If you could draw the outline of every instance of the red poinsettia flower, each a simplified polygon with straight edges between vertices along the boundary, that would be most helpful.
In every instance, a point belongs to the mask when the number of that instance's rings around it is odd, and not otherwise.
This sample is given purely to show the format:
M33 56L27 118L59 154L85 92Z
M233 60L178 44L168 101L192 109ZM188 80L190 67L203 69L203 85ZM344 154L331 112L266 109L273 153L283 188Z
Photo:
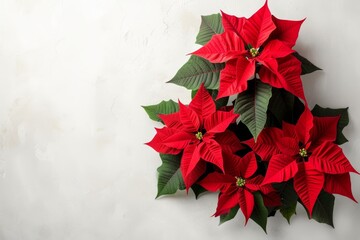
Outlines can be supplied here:
M324 190L330 193L335 193L343 195L355 201L351 191L351 186L349 172L357 173L343 153L340 147L334 143L337 136L337 126L339 117L314 117L307 106L299 119L296 125L294 125L283 122L282 129L274 128L268 128L260 134L256 143L252 139L246 142L256 153L264 159L269 161L267 172L263 183L267 183L283 182L293 178L294 180L294 188L303 203L311 215L314 206L320 192Z
M242 146L235 134L227 129L230 123L232 123L238 115L233 113L233 111L216 111L216 107L212 98L202 84L197 93L188 107L179 102L179 112L159 116L166 126L160 129L156 129L157 133L153 139L147 144L153 148L158 152L168 154L178 154L182 152L182 157L180 167L184 180L187 189L196 182L199 177L205 172L206 168L205 162L209 162L215 165L224 172L222 152L223 149L233 152L240 150Z
M264 177L260 175L254 176L257 169L257 164L255 154L252 151L242 158L236 155L230 154L226 155L224 164L225 174L217 172L211 173L198 183L208 191L216 191L220 190L217 209L214 215L217 216L228 213L232 208L238 205L245 216L245 225L253 212L255 203L254 199L253 192L260 191L264 194L270 194L272 198L269 204L274 205L280 205L280 198L276 195L271 195L274 193L274 189L269 185L265 186L261 185Z
M292 48L295 44L298 37L299 31L301 26L305 19L303 20L298 21L290 20L279 19L272 15L272 19L275 25L276 25L276 29L272 32L268 40L275 39L277 39L281 41L285 44Z
M301 71L301 62L291 54L295 51L291 49L295 44L302 21L291 21L278 19L272 16L266 2L264 6L248 19L240 18L222 13L222 21L224 28L224 33L214 35L208 43L192 54L202 57L214 63L218 63L225 62L225 68L221 71L220 78L220 84L218 98L244 92L247 88L247 81L255 75L256 66L260 66L259 74L261 81L265 82L274 87L283 88L302 99L305 99L302 84L300 77Z

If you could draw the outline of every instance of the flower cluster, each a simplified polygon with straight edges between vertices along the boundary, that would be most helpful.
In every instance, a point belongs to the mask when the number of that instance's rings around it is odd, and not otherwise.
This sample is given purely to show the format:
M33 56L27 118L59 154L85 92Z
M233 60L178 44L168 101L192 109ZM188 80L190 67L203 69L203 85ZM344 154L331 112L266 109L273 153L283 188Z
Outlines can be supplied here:
M333 109L316 106L310 110L303 91L301 76L320 69L293 49L303 20L299 21L279 19L272 15L266 3L250 18L232 16L225 13L203 16L196 43L204 46L193 53L188 62L181 68L170 82L192 90L192 100L187 106L180 102L164 101L158 104L144 107L151 119L161 122L165 126L157 129L154 138L146 144L161 154L162 164L158 169L158 196L174 193L178 190L192 189L197 196L206 191L219 192L218 203L214 216L220 216L220 221L224 222L234 218L240 208L246 223L250 217L265 230L268 216L272 216L278 211L289 221L295 213L298 202L304 206L310 218L332 225L332 215L335 193L349 198L356 202L351 190L350 172L357 173L343 153L339 145L347 141L341 131L348 123L347 108ZM234 97L234 101L229 101L229 97Z

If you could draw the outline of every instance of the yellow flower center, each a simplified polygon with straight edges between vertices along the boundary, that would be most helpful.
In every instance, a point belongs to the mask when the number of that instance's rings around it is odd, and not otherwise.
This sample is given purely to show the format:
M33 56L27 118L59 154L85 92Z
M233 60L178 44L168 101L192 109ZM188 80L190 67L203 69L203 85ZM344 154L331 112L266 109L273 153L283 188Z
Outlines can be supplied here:
M235 177L236 179L236 185L239 187L243 187L245 185L246 181L246 180L240 177Z
M307 150L305 148L301 148L299 151L299 155L302 157L304 157L302 158L309 156L307 154Z
M259 50L254 48L250 48L249 53L250 51L251 56L254 57L258 56L259 52Z
M198 140L202 140L203 139L203 135L202 132L197 132L195 135Z

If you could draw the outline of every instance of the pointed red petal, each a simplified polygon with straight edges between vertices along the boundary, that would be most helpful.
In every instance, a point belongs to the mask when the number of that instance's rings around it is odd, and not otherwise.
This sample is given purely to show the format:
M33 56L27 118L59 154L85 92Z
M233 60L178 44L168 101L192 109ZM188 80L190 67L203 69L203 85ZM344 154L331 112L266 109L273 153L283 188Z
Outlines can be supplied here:
M236 58L240 56L246 52L244 44L241 38L234 32L227 31L221 34L215 34L208 43L201 48L191 54L207 59L209 62L218 63L226 62L232 59Z
M277 148L276 143L282 136L282 132L280 129L276 128L266 128L261 131L261 132L258 137L256 143L255 142L253 138L244 142L244 144L248 145L256 154L260 156L263 161L269 161L270 159L273 155L281 153L279 149Z
M278 72L278 68L279 68L277 59L271 57L263 58L260 57L260 55L257 59L257 61L261 63L264 66L259 69L266 69L270 71L271 73L276 75L276 76L281 74ZM281 83L279 81L279 83L274 81L274 84L278 84L278 86L273 85L275 86L273 87L282 87ZM269 53L270 52L266 53L269 54Z
M246 188L250 190L251 192L260 191L264 194L268 194L275 191L271 184L263 184L264 177L262 175L258 175L250 179L246 179Z
M241 86L247 83L247 81L253 77L255 73L255 66L256 64L254 60L252 59L247 59L243 57L242 57L238 59L236 65L236 79L239 84L237 84ZM240 89L238 90L242 91L244 90Z
M270 194L271 192L275 192L275 190L271 184L266 184L264 185L260 185L260 191L265 194Z
M147 143L146 144L151 147L156 151L160 153L169 154L177 154L181 152L181 149L170 147L164 144L164 140L176 132L175 130L165 127L161 129L154 128L156 129L157 133L151 141Z
M190 143L197 140L194 134L191 134L186 132L180 131L176 131L178 132L175 132L170 136L164 139L163 140L163 144L171 148L182 149L186 148Z
M188 191L189 188L198 181L198 180L206 171L206 163L202 161L199 161L195 168L185 177L183 177L186 189Z
M265 178L262 184L266 184L278 182L283 182L288 180L294 177L298 171L298 165L295 159L292 158L286 155L278 154L273 156L270 160L269 164Z
M322 172L330 174L341 174L351 172L358 173L353 167L348 160L339 146L331 142L325 142L314 150L309 158L309 162L313 164L315 169Z
M236 79L236 65L237 59L234 59L227 62L226 61L225 67L220 73L220 80L219 91L217 97L217 99L219 99L223 97L232 95L233 94L231 90L228 92L228 88L233 84L237 84ZM243 86L241 87L245 90L247 87L247 81L246 84Z
M278 39L282 41L288 45L289 47L293 47L295 44L298 37L299 31L301 26L305 19L300 21L286 20L279 19L274 16L273 17L273 22L275 23L276 27L275 31L272 33L271 38L274 39Z
M301 62L294 56L292 55L288 55L287 57L279 59L278 62L278 70L280 74L280 80L282 81L283 87L286 90L296 96L300 98L306 102L301 77L300 77L302 70L301 66Z
M200 162L200 158L198 148L196 145L192 144L185 148L182 157L181 161L180 168L184 181L187 190L203 175L206 170L206 166L205 162L201 161ZM190 165L194 165L191 168L190 170Z
M226 96L230 96L245 91L247 88L247 81L254 75L255 71L255 60L248 60L244 57L240 57L239 59L230 61L226 63L225 68L221 71L220 76L220 83L219 92L217 98L218 99Z
M272 58L269 58L265 60L267 61L258 61L263 65L260 67L259 74L260 80L265 83L267 83L273 87L280 88L284 88L283 84L280 79L281 77L279 72L278 71L278 62L276 59Z
M216 111L215 113L208 117L204 119L204 127L208 133L220 133L224 132L227 128L239 115L234 113L233 111L226 112L222 111Z
M189 109L190 108L196 112L198 116L202 119L204 119L210 116L216 111L216 107L214 101L208 91L205 89L204 84L201 84L200 88L199 89L189 105Z
M312 211L319 194L323 187L324 183L324 174L312 168L311 164L304 164L300 163L299 166L299 170L294 179L294 188L302 202L308 211L310 216L312 215Z
M299 141L303 143L303 144L307 144L311 139L313 126L313 116L311 112L308 107L305 106L304 112L303 112L298 121L295 127L296 129L296 131Z
M199 130L200 126L200 121L198 116L196 112L190 108L184 105L179 101L179 107L180 109L179 114L180 120L183 125L183 127L184 131L191 132L196 132Z
M270 193L263 195L263 197L264 205L268 207L277 207L282 205L281 200L281 199L278 193L274 192L270 192Z
M180 119L179 112L175 112L177 113L167 114L159 114L159 118L163 121L166 126L170 128L181 129L182 125L182 122L181 124Z
M224 165L223 160L221 147L216 141L212 140L208 142L204 142L200 145L199 146L199 151L200 155L203 160L211 163L217 166L220 170L224 172Z
M224 131L226 132L216 134L215 136L215 140L221 145L222 149L228 151L232 153L236 152L245 148L235 134L235 133L229 130Z
M246 225L253 211L255 203L253 194L245 189L241 190L243 191L239 191L239 202L240 208L243 213L245 217L245 225Z
M234 32L239 36L241 36L242 29L244 24L246 20L244 17L239 18L235 16L231 15L229 15L221 11L222 17L222 24L224 28L225 31L230 31Z
M249 178L256 172L257 168L257 163L256 158L254 152L249 152L244 156L240 162L240 177L245 178L245 179Z
M337 135L337 127L340 116L335 116L337 117L314 117L314 126L313 131L312 142L315 142L319 144L325 141L335 142Z
M299 141L298 137L297 137L295 125L284 122L282 122L282 128L284 137L289 137L295 139L297 141Z
M305 97L301 79L300 77L301 71L301 62L292 55L288 55L287 57L277 59L278 65L277 69L273 70L275 68L270 66L270 61L266 59L266 68L264 67L260 68L259 75L261 80L266 83L274 87L283 88L294 95L304 100L305 100Z
M351 188L350 174L348 173L344 173L346 174L337 174L335 175L325 174L325 177L324 190L329 193L334 194L339 194L349 198L355 202L357 202L352 193Z
M235 180L235 177L239 177L241 175L240 172L240 167L242 159L242 158L237 155L236 155L230 151L223 150L223 154L224 168L226 174L234 177Z
M202 180L198 183L200 185L209 191L215 192L223 188L224 185L229 185L234 184L236 180L234 177L216 172L213 172L208 175Z
M246 182L245 187L252 192L259 191L262 189L262 186L261 185L264 179L265 178L261 175L258 175L250 179L246 179ZM264 189L267 191L267 188L265 187ZM268 185L263 185L265 186L270 186Z
M258 48L267 40L269 36L276 27L272 20L272 16L268 7L267 2L265 2L264 6L261 8L253 15L246 21L243 27L243 31L242 36L247 44L251 44L253 48Z
M217 216L225 214L229 212L231 208L232 208L237 205L238 205L239 198L239 194L238 191L232 191L232 192L228 194L226 193L220 193L219 195L217 208L215 214L213 215L217 217Z
M258 58L260 62L261 61L267 62L266 61L266 59L269 58L283 58L296 51L293 50L288 46L282 42L278 40L273 40L266 44L266 45L261 53Z
M278 148L282 153L283 154L290 156L294 156L298 154L299 152L299 143L296 139L288 137L282 137L284 138L280 138L276 143Z
M190 144L184 149L182 157L181 162L180 168L183 175L184 179L185 180L188 174L195 168L196 164L200 161L200 157L199 150L198 146L194 144Z

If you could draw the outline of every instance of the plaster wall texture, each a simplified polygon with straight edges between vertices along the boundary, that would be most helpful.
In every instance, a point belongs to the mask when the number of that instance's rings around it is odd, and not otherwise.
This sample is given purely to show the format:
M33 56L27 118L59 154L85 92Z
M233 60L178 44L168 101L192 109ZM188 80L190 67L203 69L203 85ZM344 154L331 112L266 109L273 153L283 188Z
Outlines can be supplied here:
M224 11L231 14L248 17L263 4L264 0L151 0L0 0L0 240L28 240L163 239L270 239L308 239L327 240L360 238L360 206L337 195L334 214L335 229L308 219L300 205L290 227L279 214L268 221L268 236L252 220L243 228L244 219L240 215L231 222L218 226L218 219L211 217L216 207L216 194L207 194L196 201L191 193L180 192L176 196L156 199L156 168L161 164L157 153L143 144L153 138L155 123L149 120L140 105L158 104L164 98L190 102L190 94L186 89L166 83L187 59L186 54L198 48L194 43L200 23L200 16ZM322 0L270 0L269 5L273 14L282 19L305 19L295 48L323 70L303 77L304 87L311 107L315 105L337 108L349 106L350 124L344 131L350 142L341 147L356 169L360 170L360 69L359 64L360 44L360 2L353 0L342 1ZM353 194L360 201L360 177L352 174Z

